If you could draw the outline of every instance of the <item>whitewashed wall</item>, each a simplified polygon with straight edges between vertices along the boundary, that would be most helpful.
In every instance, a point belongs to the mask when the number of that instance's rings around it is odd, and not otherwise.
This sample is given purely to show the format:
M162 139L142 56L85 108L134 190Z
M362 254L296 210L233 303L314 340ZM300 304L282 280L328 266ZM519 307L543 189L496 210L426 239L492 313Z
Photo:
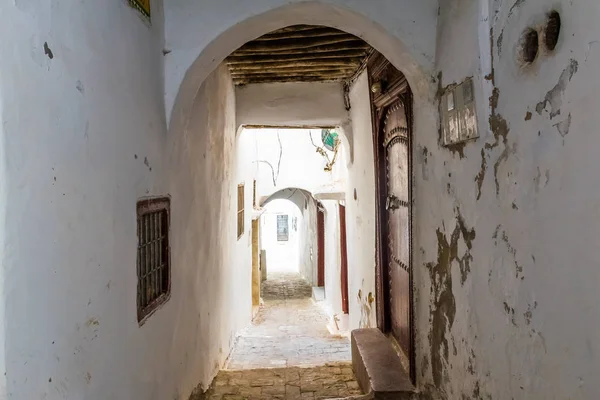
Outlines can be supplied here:
M323 170L327 162L324 157L317 153L315 145L322 146L320 129L253 129L243 129L240 137L245 138L245 147L249 153L253 153L255 165L251 168L257 168L257 198L263 199L281 190L289 188L299 188L312 193L319 188L336 183L343 184L339 175L346 176L337 171L329 172ZM336 164L345 170L345 166L342 153L340 155ZM333 153L329 152L329 157L333 158ZM311 134L314 143L311 142Z
M281 199L269 202L265 207L265 211L261 216L261 249L266 250L267 263L268 267L267 274L278 273L300 273L300 235L298 229L293 229L293 218L297 219L297 226L300 226L305 221L299 208L292 201ZM277 226L278 215L286 215L288 218L288 240L282 241L278 241Z
M239 126L252 125L295 126L299 127L314 126L337 126L348 119L348 114L344 102L342 84L338 82L308 82L304 83L276 83L244 85L236 88L236 119Z
M161 2L153 2L154 22L149 27L133 9L121 2L17 1L0 3L0 81L2 172L2 250L3 342L5 369L0 375L6 380L0 398L25 399L103 399L162 399L175 397L181 385L182 343L173 340L179 312L173 298L139 328L136 313L136 200L143 196L167 194L164 148L166 141L163 93L163 16ZM174 283L174 296L179 286Z
M351 106L350 113L351 138L355 148L353 162L348 164L346 192L345 200L346 210L348 253L349 287L349 312L350 316L349 325L350 329L376 327L375 284L375 180L371 114L367 72L363 72L353 85L349 93Z
M172 198L172 243L173 283L170 316L177 322L172 339L173 360L180 360L172 373L178 380L181 390L188 393L198 384L207 387L227 357L236 332L250 322L251 308L251 234L252 185L250 179L242 174L236 164L239 159L236 143L234 87L226 67L221 65L207 80L199 90L193 115L183 135L171 136L169 146L169 185ZM237 238L237 185L245 181L245 229L241 238Z
M232 333L244 323L246 312L232 312L232 299L250 302L250 268L229 253L249 250L249 241L236 241L234 204L236 184L248 178L236 175L234 90L223 68L198 92L203 82L232 50L261 34L296 22L334 26L363 37L405 73L415 96L415 261L418 385L426 393L443 398L599 398L595 380L600 370L597 236L598 178L594 166L598 119L599 5L593 1L533 0L525 2L448 0L438 6L437 1L299 1L265 0L253 2L172 0L166 4L164 33L160 1L153 1L154 17L150 27L122 2L26 2L21 0L0 4L0 96L2 140L1 193L4 341L6 372L4 392L14 398L143 399L186 398L197 383L208 384L228 350ZM173 297L140 329L135 317L135 202L139 197L172 192L174 228ZM455 151L439 147L436 89L474 75L480 138ZM531 67L519 68L515 58L519 35L527 26L538 26L552 7L562 12L563 29L557 50L539 57ZM353 115L352 138L358 141L357 116ZM211 229L197 226L192 221L205 221ZM241 280L227 282L233 271ZM358 183L360 174L347 179Z

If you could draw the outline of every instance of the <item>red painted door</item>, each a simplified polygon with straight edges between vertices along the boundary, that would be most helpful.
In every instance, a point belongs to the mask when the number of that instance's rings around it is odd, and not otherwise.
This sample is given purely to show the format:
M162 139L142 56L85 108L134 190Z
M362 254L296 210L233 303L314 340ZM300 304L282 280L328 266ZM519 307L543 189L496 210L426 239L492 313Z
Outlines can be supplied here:
M325 229L324 212L318 208L317 217L317 224L318 246L318 260L317 283L318 287L324 287L325 283L324 273L325 269Z
M340 233L340 237L341 263L341 278L342 310L345 314L349 314L349 306L348 273L347 250L346 227L346 217L345 206L339 204Z

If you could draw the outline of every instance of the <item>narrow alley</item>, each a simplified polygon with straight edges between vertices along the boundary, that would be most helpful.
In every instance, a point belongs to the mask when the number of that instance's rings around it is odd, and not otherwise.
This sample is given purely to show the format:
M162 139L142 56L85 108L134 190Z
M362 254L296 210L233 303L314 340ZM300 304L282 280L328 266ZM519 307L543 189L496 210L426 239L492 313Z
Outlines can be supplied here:
M116 0L110 1L0 0L0 327L0 400L315 400L320 399L467 400L600 400L600 173L600 23L600 0Z
M298 274L287 274L273 274L262 285L264 303L250 326L242 332L228 362L227 369L243 369L323 365L328 362L351 362L349 338L339 335L332 335L327 328L330 319L311 298L311 286Z
M323 399L335 397L344 397L361 394L352 370L349 340L345 335L331 334L327 327L329 317L312 298L312 288L300 274L292 272L273 272L262 284L261 290L264 301L251 325L240 334L224 370L220 371L204 398L211 399Z

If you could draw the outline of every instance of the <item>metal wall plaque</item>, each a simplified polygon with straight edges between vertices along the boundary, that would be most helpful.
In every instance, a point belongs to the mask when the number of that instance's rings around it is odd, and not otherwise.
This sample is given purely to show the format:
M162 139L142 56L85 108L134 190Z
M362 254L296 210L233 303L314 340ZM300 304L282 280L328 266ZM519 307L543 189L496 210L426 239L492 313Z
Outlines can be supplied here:
M444 145L449 145L473 139L478 137L475 102L474 96L473 83L472 78L468 78L460 84L448 86L441 98L440 110L442 121L442 129L443 135L442 140Z

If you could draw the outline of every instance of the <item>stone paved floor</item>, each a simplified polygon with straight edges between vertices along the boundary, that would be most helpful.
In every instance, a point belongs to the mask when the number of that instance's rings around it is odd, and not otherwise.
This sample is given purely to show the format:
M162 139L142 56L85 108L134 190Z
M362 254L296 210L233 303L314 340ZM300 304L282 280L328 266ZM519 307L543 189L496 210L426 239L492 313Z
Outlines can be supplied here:
M199 399L214 400L314 400L340 398L362 394L352 372L350 345L348 338L330 334L326 327L329 318L311 299L311 286L297 274L272 274L262 285L262 295L264 302L252 324L237 340L225 370L220 371L207 392L201 395Z
M277 399L290 400L315 400L341 398L360 395L361 392L353 374L350 363L335 363L322 366L305 368L297 367L230 371L224 370L218 374L209 390L201 396L199 400L273 400Z
M327 329L328 317L311 299L311 286L297 274L279 274L270 276L268 280L263 282L261 294L264 300L264 304L259 311L251 326L241 333L231 354L226 368L230 370L304 366L317 366L332 362L347 362L351 360L350 344L348 338L343 336L331 335Z

